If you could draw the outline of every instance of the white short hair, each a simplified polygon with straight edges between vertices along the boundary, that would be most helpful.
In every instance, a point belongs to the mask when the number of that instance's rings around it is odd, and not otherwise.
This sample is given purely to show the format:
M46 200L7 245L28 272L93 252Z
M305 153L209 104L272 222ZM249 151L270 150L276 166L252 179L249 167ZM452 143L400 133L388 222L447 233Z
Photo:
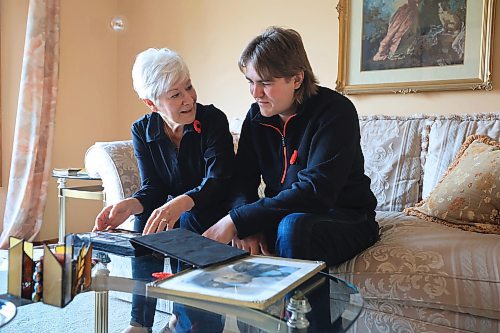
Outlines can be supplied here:
M140 99L150 99L157 105L161 94L167 91L174 85L182 80L187 80L190 76L188 68L181 56L175 51L165 48L160 49L150 48L137 55L132 70L133 87Z

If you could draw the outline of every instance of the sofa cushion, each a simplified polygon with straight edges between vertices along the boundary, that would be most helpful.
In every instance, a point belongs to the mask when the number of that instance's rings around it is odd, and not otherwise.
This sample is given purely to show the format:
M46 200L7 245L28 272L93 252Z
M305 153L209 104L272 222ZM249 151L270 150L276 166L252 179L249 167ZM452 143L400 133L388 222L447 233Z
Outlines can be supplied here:
M442 177L448 167L454 159L466 137L475 134L485 135L495 140L500 141L500 112L495 113L468 115L452 115L435 117L429 132L428 147L428 152L426 156L423 175L423 180L422 197L425 199L434 188Z
M421 159L423 138L428 122L424 116L399 117L381 116L371 116L369 117L360 117L361 145L365 160L365 172L371 179L371 188L377 199L378 203L377 210L386 211L401 211L406 207L416 204L419 200L419 189L422 168Z
M330 269L332 273L356 285L367 302L374 301L387 304L385 310L390 312L392 303L407 306L426 308L426 316L431 318L433 313L438 313L434 309L444 309L451 312L460 312L500 320L500 277L497 270L500 265L500 235L473 233L451 228L397 212L377 212L377 219L381 228L381 239L374 245L345 263Z
M349 333L386 332L397 333L420 332L445 333L470 332L495 333L500 332L500 320L479 315L474 315L462 312L457 308L455 312L448 309L442 309L421 307L397 301L391 301L370 299L365 301L364 306L364 310L355 322L349 329Z
M464 230L500 234L500 143L485 136L474 135L467 138L454 161L449 168L442 179L428 197L414 207L405 209L406 214L418 216L428 221L440 223Z

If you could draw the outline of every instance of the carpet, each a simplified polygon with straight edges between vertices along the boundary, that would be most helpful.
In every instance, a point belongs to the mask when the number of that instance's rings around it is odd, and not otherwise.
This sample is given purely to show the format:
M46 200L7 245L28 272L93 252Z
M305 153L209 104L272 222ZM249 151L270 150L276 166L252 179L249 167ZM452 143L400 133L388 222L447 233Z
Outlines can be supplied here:
M76 296L74 300L63 309L41 303L35 303L17 308L17 314L13 321L0 329L1 333L59 333L72 332L81 333L94 332L94 302L95 300L93 292L86 292ZM108 333L119 333L129 325L131 305L130 303L117 298L117 292L110 292L109 303L109 320ZM153 327L153 332L159 332L167 323L170 315L156 310L155 323Z

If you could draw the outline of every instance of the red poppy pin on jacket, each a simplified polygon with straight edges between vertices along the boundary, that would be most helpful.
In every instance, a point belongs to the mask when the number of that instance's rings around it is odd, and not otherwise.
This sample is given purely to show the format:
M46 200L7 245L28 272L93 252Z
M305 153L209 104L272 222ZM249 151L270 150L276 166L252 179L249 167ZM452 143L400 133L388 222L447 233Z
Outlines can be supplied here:
M200 121L199 120L195 120L193 123L194 130L199 134L201 134L201 130L202 130Z

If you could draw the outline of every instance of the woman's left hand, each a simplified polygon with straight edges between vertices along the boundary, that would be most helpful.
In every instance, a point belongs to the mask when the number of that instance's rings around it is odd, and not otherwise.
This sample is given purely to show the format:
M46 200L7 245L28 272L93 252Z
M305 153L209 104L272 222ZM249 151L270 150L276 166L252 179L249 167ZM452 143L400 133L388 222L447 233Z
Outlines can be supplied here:
M174 225L179 219L182 213L189 210L194 206L194 202L189 196L185 195L181 195L166 203L160 207L154 210L147 222L145 226L143 231L143 235L145 235L160 232L166 230L173 229Z

